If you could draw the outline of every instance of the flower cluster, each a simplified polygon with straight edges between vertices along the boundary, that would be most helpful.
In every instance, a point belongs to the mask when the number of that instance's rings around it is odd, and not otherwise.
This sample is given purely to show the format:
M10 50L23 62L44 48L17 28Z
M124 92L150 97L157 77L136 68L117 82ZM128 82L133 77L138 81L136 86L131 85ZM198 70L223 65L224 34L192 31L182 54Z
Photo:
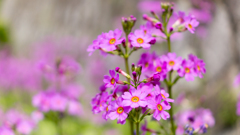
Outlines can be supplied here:
M158 74L160 77L160 81L162 81L165 79L166 79L168 72L173 71L177 71L179 76L182 77L186 77L184 78L188 81L193 81L195 76L202 78L204 73L206 73L205 64L202 60L196 57L195 55L191 54L189 55L188 59L183 59L180 57L179 57L174 53L169 53L165 55L159 56L158 57L155 53L149 54L151 53L143 53L138 62L139 65L142 65L143 69L143 72L147 74L145 75Z
M100 92L92 100L92 108L93 113L98 113L103 112L103 118L107 120L108 119L115 120L113 119L118 119L118 123L124 124L127 118L136 120L134 114L140 115L144 116L148 114L153 114L153 117L157 120L163 119L166 120L169 118L169 113L165 111L171 108L169 103L175 100L168 98L169 94L163 89L158 86L160 85L155 85L155 87L153 83L150 83L154 80L149 78L144 81L137 81L139 76L136 71L139 71L141 74L141 67L133 67L137 70L133 72L133 79L126 73L117 67L116 71L126 77L131 79L132 81L131 87L129 88L126 86L127 82L119 80L119 74L116 74L114 70L109 70L110 76L105 75L103 80L105 84L100 88ZM108 93L107 88L112 88ZM140 85L133 85L137 83Z
M47 91L39 93L33 97L33 106L37 108L38 108L39 111L45 112L45 113L50 111L65 112L67 111L69 113L67 114L79 116L81 114L82 110L81 104L78 101L76 97L76 99L71 96L77 96L78 92L76 92L77 88L73 88L73 89L69 89L70 91L66 90L66 91L59 92L55 91ZM72 91L70 90L74 90ZM71 93L72 92L74 93Z
M136 124L136 135L140 135L139 128L139 124L145 117L150 115L158 121L162 119L165 120L170 119L171 123L171 134L176 135L173 115L173 111L172 86L175 85L180 78L184 78L188 81L193 81L195 77L202 78L206 71L204 62L196 56L191 53L186 60L178 56L173 52L171 52L171 38L176 34L187 30L194 33L199 23L193 15L187 15L183 12L173 13L173 3L166 2L161 4L160 16L153 11L151 11L152 17L145 15L142 16L148 22L144 25L140 25L140 29L132 30L132 29L136 21L135 17L131 16L128 18L122 18L122 22L123 30L125 34L125 38L121 38L122 31L120 30L111 31L101 34L89 47L87 51L91 53L97 49L109 54L118 55L122 57L125 62L126 72L118 67L114 70L109 70L110 75L105 75L103 80L104 84L100 87L100 91L92 100L92 111L94 114L102 112L102 117L107 120L108 118L112 120L117 119L117 123L124 124L128 118L131 125ZM155 53L143 53L140 58L137 65L133 64L131 66L131 73L129 70L128 59L134 51L142 48L147 49L151 47L159 39L155 37L160 37L168 42L168 53L161 56L159 56ZM185 133L190 134L197 131L205 133L208 125L213 126L205 118L210 115L200 115L196 112L196 117L202 120L201 127L192 127L191 123L187 123L189 126ZM147 128L146 123L142 128L143 131L162 134L162 132L155 131ZM120 80L119 75L120 74L125 77L127 81ZM163 87L160 87L163 82L168 90L168 94ZM134 134L134 127L131 127L131 134ZM199 110L200 113L208 113L204 110ZM175 79L172 79L173 75L176 75ZM141 79L144 75L145 79ZM178 74L173 74L175 72Z
M197 133L201 134L206 133L208 128L214 126L215 122L214 118L213 117L212 112L208 109L200 108L198 109L181 112L177 114L176 115L177 130L177 134L182 135L185 133L185 134L192 135L193 133Z
M14 135L15 133L20 134L29 135L36 126L39 121L35 118L40 118L38 117L34 117L37 115L32 115L32 117L30 117L16 110L10 109L12 110L8 110L5 114L1 114L2 118L1 117L2 124L0 128L0 134L3 135ZM41 112L39 115L43 116L42 115Z
M74 83L73 84L75 75L79 72L79 64L74 60L68 57L64 57L64 58L56 60L55 64L48 61L43 61L43 60L38 63L40 71L42 71L42 74L48 83L47 89L46 87L45 90L46 91L42 91L37 94L33 97L32 102L33 106L37 108L37 110L46 113L51 112L49 111L57 112L60 114L67 112L67 114L75 116L80 116L82 112L82 108L80 103L79 102L79 98L81 95L83 88L80 86Z
M102 50L100 51L104 53L103 54L109 53L110 54L116 54L122 56L123 56L123 52L121 48L131 48L134 51L140 48L146 48L144 49L151 48L149 47L153 44L155 44L156 40L148 30L149 29L142 26L141 25L140 29L137 29L133 32L131 32L131 30L135 23L136 19L134 16L130 16L129 18L122 18L122 22L125 34L126 33L128 34L127 39L122 37L122 30L116 29L114 31L110 30L109 32L105 33L103 33L96 38L93 42L88 48L87 51L91 53L88 54L90 55L96 50ZM127 42L126 44L126 40L128 40Z

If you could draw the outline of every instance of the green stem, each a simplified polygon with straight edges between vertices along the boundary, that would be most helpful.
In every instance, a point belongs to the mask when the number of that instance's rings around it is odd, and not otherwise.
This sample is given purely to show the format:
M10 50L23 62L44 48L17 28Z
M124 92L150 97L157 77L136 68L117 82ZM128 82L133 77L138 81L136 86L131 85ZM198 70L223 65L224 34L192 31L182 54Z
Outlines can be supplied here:
M140 135L139 130L139 122L136 122L136 135Z
M62 125L61 120L61 118L59 118L58 123L58 132L59 134L57 135L63 135L62 128L61 123Z
M124 59L125 61L126 72L129 76L130 75L129 66L128 57L125 57ZM130 78L127 78L127 82L130 83ZM129 85L128 86L129 88Z
M173 104L171 103L170 102L171 108L169 111L170 114L171 128L173 135L175 135L175 126L173 116ZM172 98L172 71L170 71L169 74L169 81L168 86L169 98L173 99ZM171 46L170 37L167 33L167 39L168 47L168 51L171 52Z
M173 104L171 103L170 102L171 108L169 111L170 115L171 127L171 128L173 135L175 135L175 126L173 116ZM172 86L168 86L169 98L172 98Z
M128 35L126 32L126 38L125 45L126 43L125 52L124 58L125 64L126 72L129 76L130 74L129 66L128 57L128 48L129 50L128 45ZM131 133L129 134L134 135L134 126L133 121L129 119L130 127L130 131ZM131 78L127 78L127 82L130 84L130 79ZM130 85L129 85L128 84L128 88L130 88Z
M171 45L170 40L170 36L167 36L168 49L169 52L171 52Z

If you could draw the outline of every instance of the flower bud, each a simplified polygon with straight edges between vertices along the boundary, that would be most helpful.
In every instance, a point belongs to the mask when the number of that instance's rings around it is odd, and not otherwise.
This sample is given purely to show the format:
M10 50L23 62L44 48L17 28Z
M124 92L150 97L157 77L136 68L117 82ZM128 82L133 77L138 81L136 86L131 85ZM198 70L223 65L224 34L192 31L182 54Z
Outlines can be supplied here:
M132 72L135 71L135 64L133 62L131 68L132 66L131 70L132 68Z

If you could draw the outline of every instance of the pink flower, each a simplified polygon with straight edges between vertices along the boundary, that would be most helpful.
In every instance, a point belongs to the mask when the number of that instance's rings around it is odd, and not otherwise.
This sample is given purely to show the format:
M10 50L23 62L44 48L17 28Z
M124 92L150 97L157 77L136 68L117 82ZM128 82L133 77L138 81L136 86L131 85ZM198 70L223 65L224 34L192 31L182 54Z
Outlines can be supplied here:
M170 105L165 103L164 100L162 103L162 96L160 95L156 97L155 100L150 100L148 106L150 108L155 110L153 116L157 121L158 119L158 121L162 118L165 120L170 117L169 113L164 110L168 110L172 107Z
M44 112L48 112L50 110L51 106L49 95L46 95L48 94L41 92L43 93L40 93L34 96L32 102L33 106L39 108L39 110L43 111Z
M118 29L115 29L113 32L112 30L107 33L105 33L105 37L103 38L101 44L100 42L100 47L105 51L113 51L117 49L116 46L120 44L121 44L123 39L120 39L121 35L122 35L122 31Z
M196 28L199 24L199 23L196 19L191 17L190 15L189 18L188 16L185 22L185 27L192 33L194 33L195 29L195 26Z
M129 39L131 43L132 46L134 47L138 47L149 48L151 46L150 43L154 38L150 35L149 34L145 34L143 30L135 30L134 34L132 33L129 34Z
M34 111L33 113L32 111L31 117L35 123L37 123L43 119L44 117L43 113L39 111Z
M67 106L67 104L68 100L62 95L58 93L54 94L51 98L51 109L55 111L57 111L64 112Z
M100 49L100 45L102 42L103 38L105 38L105 33L102 33L102 34L98 36L96 40L94 40L92 45L91 45L87 48L87 52L91 52L89 54L90 57L94 51L98 49Z
M234 87L236 87L240 85L240 73L239 73L234 80L234 84L233 82Z
M103 83L104 82L106 87L116 88L114 87L116 87L116 83L117 83L119 79L119 75L118 73L115 77L115 71L113 70L109 70L110 76L106 75L104 77Z
M68 112L71 116L72 115L78 116L82 114L82 109L81 105L78 101L72 100L70 100L68 104Z
M160 81L162 81L166 78L167 70L167 62L166 61L162 61L159 57L159 59L157 59L153 65L153 69L154 73L158 73L160 76Z
M190 53L189 58L194 64L194 70L197 75L201 78L204 76L201 74L205 74L206 72L205 64L204 61L198 58L196 58L198 57L192 54L191 55Z
M103 104L105 104L109 98L108 92L104 92L97 94L92 100L91 104L92 106L92 111L94 114L99 113L104 110L104 108Z
M194 77L196 74L193 68L194 64L192 61L188 60L184 60L182 63L182 68L178 70L178 73L180 77L186 77L184 78L188 81L193 81L194 79Z
M131 107L127 106L128 107L124 106L123 107L123 103L122 98L119 98L115 101L111 102L111 105L109 106L109 110L111 110L111 111L108 116L111 120L118 119L117 123L124 124L126 120L127 116L128 118L128 114L131 110Z
M15 135L14 132L9 128L4 126L0 128L0 135Z
M123 102L122 104L125 106L129 106L133 108L135 108L140 107L138 106L144 107L148 104L147 103L145 99L147 95L147 93L143 92L142 91L138 89L139 90L132 90L131 94L130 92L124 92L123 96L122 94Z
M30 121L24 120L20 122L16 125L16 130L21 134L27 135L31 133L34 127L34 124Z
M166 55L162 56L161 60L162 58L162 60L167 62L167 69L168 71L175 70L176 71L181 67L182 59L181 57L177 57L175 53L169 53Z
M159 92L158 94L160 94L163 100L167 101L168 102L174 102L174 100L167 97L169 97L169 94L163 89L158 86L155 86L155 90Z

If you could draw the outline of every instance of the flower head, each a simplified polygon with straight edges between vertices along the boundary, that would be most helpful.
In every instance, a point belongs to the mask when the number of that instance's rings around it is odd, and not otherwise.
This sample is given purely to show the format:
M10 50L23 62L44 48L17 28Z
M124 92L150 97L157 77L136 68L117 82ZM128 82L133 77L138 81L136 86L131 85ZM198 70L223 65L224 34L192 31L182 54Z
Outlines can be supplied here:
M194 33L195 29L195 26L196 28L199 24L199 22L194 18L190 16L189 15L186 19L185 23L185 27L192 33Z
M127 106L124 106L123 103L122 98L119 98L115 101L111 102L110 106L108 107L109 111L110 109L111 111L108 116L111 120L118 119L117 123L124 124L126 120L127 116L128 118L128 114L131 110L131 107Z
M123 39L120 39L121 35L122 35L122 31L118 29L115 29L113 32L112 30L107 33L105 33L104 39L103 37L101 44L100 42L100 47L105 51L113 51L117 49L116 46L122 43Z
M129 35L129 39L133 47L138 47L149 48L151 46L150 43L154 38L150 35L148 34L144 34L146 33L142 30L135 30L135 32L130 34Z
M173 70L177 70L181 67L182 59L181 57L177 57L175 53L169 53L166 55L162 56L162 60L166 62L167 62L167 70L169 71Z
M119 74L116 75L114 70L109 70L110 76L106 75L104 77L103 83L104 82L106 87L115 88L117 81L118 83L119 78Z
M194 79L194 77L196 74L193 67L194 65L194 63L192 61L188 60L184 60L182 63L182 68L178 70L178 73L180 77L186 77L184 78L188 81L193 81Z
M204 76L201 74L205 74L206 72L205 64L204 61L198 58L196 58L198 57L192 54L191 55L190 53L189 58L194 64L194 70L197 75L201 78Z
M167 104L163 101L162 100L162 96L160 95L158 96L153 100L149 101L148 107L154 110L155 110L153 116L155 119L159 121L162 117L165 120L170 117L169 113L164 110L168 110L172 107L168 104Z
M158 59L153 63L153 67L152 68L154 72L159 74L160 76L160 81L162 81L166 78L167 68L167 62L160 60L162 59Z
M67 98L62 95L58 93L57 93L53 95L50 100L51 100L51 109L55 111L57 111L64 112L67 106L67 102L68 102Z
M125 106L130 106L131 108L135 108L140 107L138 106L144 107L148 104L147 103L145 99L147 95L147 93L143 92L142 91L138 89L139 90L133 90L130 92L124 92L123 96L122 94L123 102L122 104Z

